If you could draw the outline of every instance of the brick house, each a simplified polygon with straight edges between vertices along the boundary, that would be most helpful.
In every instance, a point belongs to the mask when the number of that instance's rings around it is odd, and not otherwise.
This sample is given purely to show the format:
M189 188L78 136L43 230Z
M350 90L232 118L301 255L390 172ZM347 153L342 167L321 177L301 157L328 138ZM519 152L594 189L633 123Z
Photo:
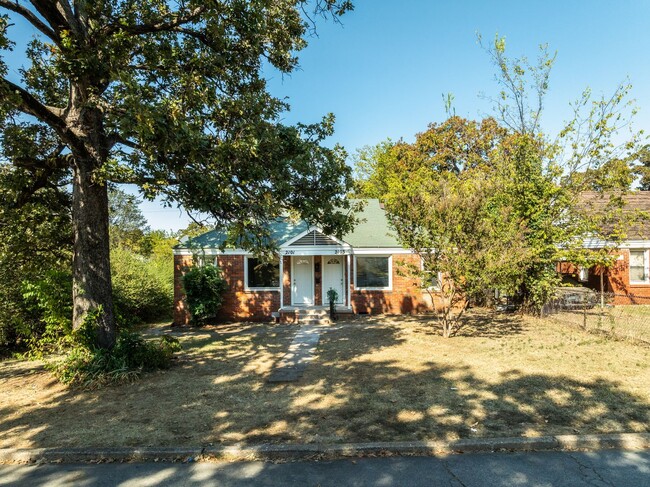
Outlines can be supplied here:
M621 196L624 202L623 213L633 214L638 218L626 231L626 237L614 251L617 255L617 260L610 269L602 269L596 266L588 269L582 269L568 262L562 262L558 264L558 271L565 276L570 276L579 281L585 286L600 291L601 287L601 273L604 292L615 294L614 304L650 304L650 218L650 191L634 191ZM601 212L609 202L612 196L594 192L587 192L582 195L582 203L588 212ZM610 247L612 243L596 238L589 238L584 241L585 248L597 250Z
M264 264L246 250L230 248L219 249L226 235L218 230L213 230L176 246L174 250L174 323L180 326L189 322L182 284L182 274L199 259L199 265L216 265L221 269L228 286L219 318L223 321L262 321L278 315L282 321L293 321L301 309L323 309L328 305L327 290L334 289L338 294L337 309L339 313L372 314L382 313L397 314L420 312L432 308L431 294L422 288L416 279L404 276L398 269L402 263L420 263L420 257L409 250L402 248L390 231L385 211L378 200L368 200L363 211L358 215L360 222L351 233L340 240L302 222L279 218L269 228L279 250L276 261Z

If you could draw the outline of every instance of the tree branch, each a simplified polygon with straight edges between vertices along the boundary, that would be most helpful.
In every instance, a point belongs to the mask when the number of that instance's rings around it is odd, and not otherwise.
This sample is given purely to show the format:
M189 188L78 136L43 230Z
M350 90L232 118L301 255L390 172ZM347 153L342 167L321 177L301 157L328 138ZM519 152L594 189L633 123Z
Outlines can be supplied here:
M134 149L140 149L140 145L135 142L123 137L122 135L116 132L109 134L108 141L109 148L111 148L118 144Z
M59 108L46 105L40 102L37 98L20 86L4 78L0 78L0 97L4 98L8 97L3 91L16 94L20 100L18 110L22 112L35 117L44 123L56 129L65 129L65 124L62 118L64 110Z
M69 1L65 0L56 0L57 9L69 25L74 26L77 31L82 32L85 36L86 32L85 24L82 19L79 18L80 13L77 9L73 9Z
M9 0L0 0L0 7L11 11L20 15L46 36L58 44L60 42L60 38L57 32L43 22L31 11L18 3L18 0L13 1Z
M49 154L45 158L39 159L16 159L11 162L16 166L24 168L32 172L33 172L39 169L50 170L59 169L63 169L70 166L69 155L61 155L61 152L67 147L63 144L60 144Z
M131 25L112 24L109 28L109 32L113 32L119 30L136 35L175 30L179 27L192 21L199 17L208 8L205 6L200 6L185 15L176 15L175 18L166 21L162 20L156 23Z
M59 32L65 29L69 29L70 25L60 11L59 11L54 2L46 0L30 0L30 2L36 10L50 25L58 37Z
M135 184L139 185L150 184L157 184L161 182L161 178L148 177L135 175L134 173L129 175L124 175L114 176L110 177L110 182L114 183L123 184ZM168 177L164 179L166 184L170 186L174 186L178 185L180 181L177 179L172 177Z
M59 168L53 165L43 167L39 170L29 170L34 174L34 178L30 186L24 189L19 193L13 206L13 208L20 208L29 202L33 195L39 190L45 188L49 188L56 192L58 198L59 189L50 182L50 178L54 172Z

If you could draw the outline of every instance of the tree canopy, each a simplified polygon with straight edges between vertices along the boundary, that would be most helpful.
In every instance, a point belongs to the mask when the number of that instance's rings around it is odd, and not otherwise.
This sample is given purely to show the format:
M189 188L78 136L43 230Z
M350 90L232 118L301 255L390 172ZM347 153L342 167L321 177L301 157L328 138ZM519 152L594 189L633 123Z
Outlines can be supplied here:
M312 20L319 16L337 18L353 8L349 0L191 0L173 3L164 0L54 1L0 1L0 81L0 152L4 171L9 172L19 205L44 189L64 199L69 184L72 188L74 325L78 327L88 311L98 309L98 344L110 348L115 340L108 244L108 182L137 183L147 198L156 197L211 215L219 225L230 230L231 241L252 249L267 243L265 223L289 210L337 235L347 230L352 222L344 196L352 180L342 147L325 148L323 139L332 134L334 119L330 114L319 123L288 126L279 121L288 104L268 93L263 71L271 68L287 74L297 67L297 52L304 48ZM19 69L19 80L8 77L8 53L16 47L10 18L19 16L31 25L34 36L25 49L28 65Z
M446 277L440 290L445 302L443 329L449 330L452 308L462 310L467 301L490 289L500 289L513 295L529 309L539 309L553 293L560 281L556 268L557 261L570 260L581 265L610 265L616 257L611 252L624 237L629 215L624 214L621 194L630 189L639 153L640 133L632 131L623 143L616 143L634 111L627 100L630 87L626 84L617 87L611 97L594 98L587 89L573 106L574 116L556 136L543 133L540 127L544 101L555 56L542 46L536 65L524 59L509 59L505 53L505 41L497 36L487 51L496 66L499 96L494 99L496 118L486 118L479 122L451 116L441 123L433 123L411 143L386 141L363 149L357 154L356 191L360 197L378 197L384 201L396 233L404 246L414 249L423 256L424 269L409 269L422 277L440 272ZM581 196L586 190L614 195L601 213L589 212L582 204ZM598 252L583 249L582 239L588 235L610 243Z

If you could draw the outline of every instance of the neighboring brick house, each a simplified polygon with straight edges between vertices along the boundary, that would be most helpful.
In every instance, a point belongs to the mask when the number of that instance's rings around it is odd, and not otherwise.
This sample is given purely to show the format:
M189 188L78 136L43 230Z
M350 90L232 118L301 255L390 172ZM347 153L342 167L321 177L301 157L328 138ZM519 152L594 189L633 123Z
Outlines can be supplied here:
M378 200L368 200L363 211L358 215L360 222L350 234L339 240L301 222L281 218L270 226L271 234L279 249L277 261L264 265L250 253L241 249L218 250L226 235L218 230L213 230L176 246L174 250L174 264L175 294L174 323L180 325L189 323L189 315L184 299L182 276L185 270L194 264L193 258L198 257L203 265L217 265L222 271L228 286L219 318L224 321L267 320L277 313L283 320L292 320L297 309L325 307L328 303L327 292L330 288L337 290L339 313L398 314L419 312L431 308L432 300L430 293L422 289L419 282L398 271L401 263L418 263L420 258L410 250L403 249L391 234L385 212Z
M563 262L558 265L558 271L565 275L569 275L580 281L587 287L600 291L602 274L603 291L615 294L614 304L650 304L650 217L650 191L634 191L621 196L624 202L623 209L625 213L634 214L638 219L625 231L626 237L614 251L617 255L617 260L610 269L602 269L596 266L589 269L582 269L570 263ZM588 212L599 212L603 210L612 196L594 192L583 193L583 205ZM612 246L611 242L595 238L585 240L584 244L587 249L601 249Z

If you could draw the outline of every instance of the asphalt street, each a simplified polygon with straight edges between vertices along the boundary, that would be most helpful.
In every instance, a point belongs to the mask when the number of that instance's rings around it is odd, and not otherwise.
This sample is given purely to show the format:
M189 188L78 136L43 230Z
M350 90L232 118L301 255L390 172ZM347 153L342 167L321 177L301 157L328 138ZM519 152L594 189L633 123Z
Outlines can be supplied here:
M650 451L630 452L608 450L596 452L550 452L458 454L445 457L401 457L348 459L332 461L279 463L257 462L215 463L132 463L92 464L0 465L0 485L33 486L187 486L210 485L231 487L240 486L410 486L452 486L456 487L501 486L569 486L573 487L588 486L620 486L643 487L650 486Z

